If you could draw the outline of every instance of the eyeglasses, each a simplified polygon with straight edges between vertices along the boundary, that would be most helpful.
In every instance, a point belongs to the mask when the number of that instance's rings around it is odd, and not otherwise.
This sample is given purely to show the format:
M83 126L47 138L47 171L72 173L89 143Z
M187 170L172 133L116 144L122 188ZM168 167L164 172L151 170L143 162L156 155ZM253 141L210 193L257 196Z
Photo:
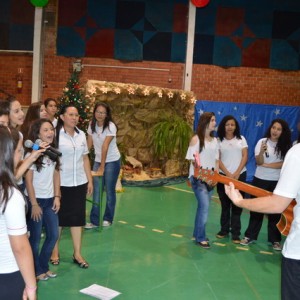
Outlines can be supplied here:
M96 111L95 113L99 115L106 115L108 113L104 112L100 112Z

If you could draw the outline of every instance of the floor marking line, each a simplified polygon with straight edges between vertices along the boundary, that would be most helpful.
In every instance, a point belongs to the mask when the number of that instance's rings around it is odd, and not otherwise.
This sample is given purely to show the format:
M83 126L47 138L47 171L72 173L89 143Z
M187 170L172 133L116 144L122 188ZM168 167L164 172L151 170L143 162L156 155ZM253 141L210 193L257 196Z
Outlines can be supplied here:
M269 255L273 255L273 253L272 252L264 251L259 251L259 253Z
M217 242L213 242L214 245L225 247L227 245L222 243Z
M192 194L195 192L187 190L186 190L179 188L177 188L169 186L163 186L166 188L173 189L171 190L176 190L188 193L192 193Z
M139 228L145 228L145 226L136 224L137 225L133 225L136 227Z
M169 186L164 186L164 188L166 188L174 190L182 191L182 192L194 194L194 192L192 191L186 190L179 188L177 188ZM213 194L212 198L219 199L219 198L218 196L214 196Z
M236 249L246 251L250 250L249 249L249 248L237 246Z
M170 235L178 238L182 238L183 236L184 235L176 234L172 234Z
M160 233L164 233L164 231L162 230L156 229L152 229L152 231Z
M120 220L117 222L124 224L129 224L125 221Z

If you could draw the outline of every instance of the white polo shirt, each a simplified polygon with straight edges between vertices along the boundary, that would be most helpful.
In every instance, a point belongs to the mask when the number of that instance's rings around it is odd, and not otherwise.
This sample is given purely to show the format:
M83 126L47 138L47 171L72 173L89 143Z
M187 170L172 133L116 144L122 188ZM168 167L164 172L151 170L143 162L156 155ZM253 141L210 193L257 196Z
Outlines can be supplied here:
M59 150L62 154L60 159L61 165L60 176L61 182L61 186L78 186L86 183L88 180L84 169L83 156L89 153L87 145L85 133L77 128L76 128L78 132L75 131L74 136L70 136L63 128L60 130L59 143Z
M43 156L43 165L40 171L37 171L36 165L34 164L33 163L29 169L33 171L33 185L35 193L36 198L40 198L45 199L50 198L54 196L54 179L53 181L56 162L52 161L47 155ZM25 195L28 196L28 192L25 188ZM30 155L29 153L25 156L27 157Z
M23 197L19 191L13 188L13 192L11 197L8 202L4 214L2 214L3 206L4 205L0 205L0 269L0 274L9 273L15 272L19 270L18 266L11 247L9 239L9 235L14 236L22 235L27 233L27 230L25 214L25 202Z
M279 158L275 152L275 150L277 143L278 142L273 142L269 139L263 138L258 141L255 147L255 157L259 154L261 147L262 142L267 142L268 151L269 157L266 157L265 153L264 155L264 163L271 163L282 162L283 160L279 155ZM263 180L276 181L279 179L280 175L280 170L282 169L277 169L264 167L260 165L257 165L256 169L255 174L254 176L258 178Z
M242 151L244 148L248 148L248 146L246 140L242 135L240 140L239 138L235 137L229 140L225 138L221 141L218 139L220 151L220 155L221 155L220 159L226 168L230 173L234 173L238 168L242 159ZM246 167L244 167L241 171L241 173L245 172L246 171Z
M281 171L280 178L275 189L272 193L285 197L292 198L296 198L296 205L293 210L294 218L290 230L283 247L282 253L284 257L292 259L300 260L300 144L295 144L288 152L285 158Z
M121 156L117 146L116 137L117 129L114 123L113 122L109 122L109 126L103 131L103 126L99 127L96 123L95 130L97 132L92 132L91 128L91 124L89 125L87 133L92 136L94 148L95 150L95 161L97 162L101 162L102 148L104 141L107 136L112 136L113 138L110 143L108 149L106 160L105 162L110 162L117 161Z

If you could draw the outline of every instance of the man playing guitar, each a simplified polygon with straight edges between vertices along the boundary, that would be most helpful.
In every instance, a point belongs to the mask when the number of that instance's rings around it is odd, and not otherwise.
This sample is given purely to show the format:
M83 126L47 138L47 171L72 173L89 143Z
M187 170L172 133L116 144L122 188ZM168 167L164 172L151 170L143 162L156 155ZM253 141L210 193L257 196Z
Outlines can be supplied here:
M281 281L281 294L282 300L298 299L300 294L300 144L297 144L289 150L285 158L278 183L272 195L262 196L257 198L247 199L243 199L242 195L235 188L233 183L231 181L230 185L225 187L226 192L229 198L238 206L252 211L264 213L282 213L295 198L296 202L294 209L294 219L292 223L291 228L284 244L282 252L283 256L282 260Z

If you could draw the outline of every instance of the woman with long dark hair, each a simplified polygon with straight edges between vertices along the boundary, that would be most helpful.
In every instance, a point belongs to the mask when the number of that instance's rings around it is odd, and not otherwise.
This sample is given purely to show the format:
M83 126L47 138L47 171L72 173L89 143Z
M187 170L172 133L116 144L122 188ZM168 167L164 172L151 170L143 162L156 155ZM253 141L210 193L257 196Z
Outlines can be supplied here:
M27 140L30 127L31 123L36 120L42 118L48 118L48 115L44 104L40 102L35 102L37 103L32 103L29 107L26 114L25 119L23 123L20 127L20 130L23 135L24 142L26 140Z
M217 132L219 141L220 155L219 165L220 169L220 173L229 177L235 179L245 182L246 180L246 165L248 157L248 146L245 138L240 133L240 129L239 124L233 116L227 115L220 122ZM243 210L239 207L235 206L225 193L224 184L218 182L217 186L217 190L221 204L221 215L220 219L221 229L217 234L216 237L221 239L228 236L230 232L232 236L232 242L237 244L240 243L240 238L241 222L240 217Z
M217 140L214 136L214 132L216 125L216 121L215 114L211 112L204 112L200 117L196 133L191 139L187 153L186 158L191 161L189 172L189 179L196 198L198 203L195 220L193 236L195 238L196 244L203 248L207 249L211 248L206 234L206 226L210 201L214 188L201 180L194 177L194 170L195 166L209 169L213 169L218 173L219 165L219 153ZM197 161L196 157L199 157L199 161Z
M28 197L29 204L31 212L28 227L30 232L30 236L29 240L31 245L34 257L35 269L37 280L44 281L56 277L56 273L50 271L48 263L53 249L58 238L58 219L57 214L60 207L60 178L59 169L60 165L58 155L55 159L50 157L46 154L39 157L26 173L25 177L26 185L25 193ZM28 139L35 141L39 139L46 144L55 148L55 137L53 123L47 119L39 119L32 122L28 135ZM45 229L46 237L43 244L40 248L41 235L43 225ZM27 149L27 156L34 150Z
M117 127L112 118L111 109L106 103L100 102L95 105L93 112L93 116L88 129L88 136L87 141L89 150L93 145L95 152L95 159L93 167L93 171L99 172L99 175L103 175L103 187L105 184L106 190L106 206L103 218L102 226L109 226L113 223L116 201L116 193L115 189L121 165L120 160L121 155L118 149L116 141ZM90 223L86 224L85 228L88 229L94 228L99 226L100 216L101 213L99 207L101 199L100 200L99 185L99 181L97 177L94 177L93 186L94 186L93 195L93 204L90 215Z
M273 192L279 179L281 169L285 156L292 145L291 138L291 132L288 123L281 119L274 119L271 123L266 132L264 137L257 142L255 149L255 157L257 166L252 184L257 187ZM248 245L256 241L258 237L263 221L264 214L254 212L250 212L249 225L245 232L245 236L241 241L241 245ZM281 234L276 226L280 219L281 214L268 214L268 241L272 246L275 251L281 251Z
M26 206L25 200L16 183L14 175L14 166L18 163L18 159L14 160L14 155L17 145L13 140L11 133L7 127L0 126L0 155L1 159L0 170L0 261L0 299L14 299L12 300L28 299L32 300L36 299L36 290L37 286L34 271L33 257L27 235L27 230L25 214Z

